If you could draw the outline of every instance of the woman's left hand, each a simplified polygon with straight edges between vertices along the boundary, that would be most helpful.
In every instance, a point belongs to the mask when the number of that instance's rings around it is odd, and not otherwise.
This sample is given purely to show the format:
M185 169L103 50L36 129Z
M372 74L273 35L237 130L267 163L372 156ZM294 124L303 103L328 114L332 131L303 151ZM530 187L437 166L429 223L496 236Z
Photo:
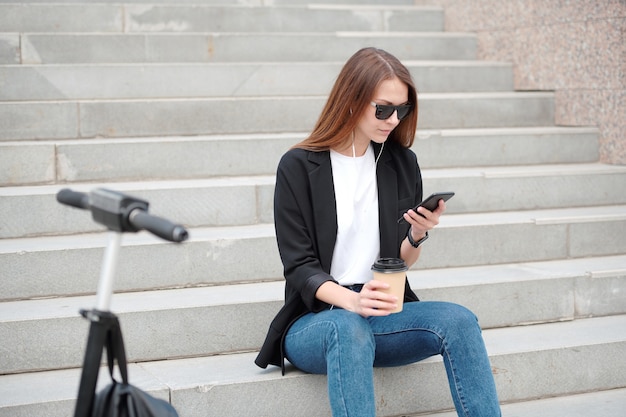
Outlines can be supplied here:
M411 209L404 214L404 218L411 226L412 239L416 241L424 237L427 231L431 230L438 225L440 216L445 212L446 208L445 202L443 200L439 200L437 208L432 212L423 207L418 207L417 212Z

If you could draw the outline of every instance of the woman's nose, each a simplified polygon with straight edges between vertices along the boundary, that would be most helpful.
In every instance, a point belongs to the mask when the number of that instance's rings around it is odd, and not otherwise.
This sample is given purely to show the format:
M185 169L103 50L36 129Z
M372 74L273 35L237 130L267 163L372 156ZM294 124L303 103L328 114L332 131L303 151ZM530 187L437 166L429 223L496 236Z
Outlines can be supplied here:
M400 121L397 116L397 110L394 110L394 111L391 116L385 121L390 122L396 125L399 124Z

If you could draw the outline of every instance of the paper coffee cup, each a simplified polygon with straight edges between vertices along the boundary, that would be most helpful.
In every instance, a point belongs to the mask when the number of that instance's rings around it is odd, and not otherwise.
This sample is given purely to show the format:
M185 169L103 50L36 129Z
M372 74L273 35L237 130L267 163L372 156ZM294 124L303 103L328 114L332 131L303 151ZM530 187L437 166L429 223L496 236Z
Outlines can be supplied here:
M389 284L389 288L385 290L381 289L380 291L386 293L394 295L398 298L396 309L392 310L392 313L400 312L403 308L404 292L405 288L406 272L408 268L403 260L398 258L380 258L372 265L373 279Z

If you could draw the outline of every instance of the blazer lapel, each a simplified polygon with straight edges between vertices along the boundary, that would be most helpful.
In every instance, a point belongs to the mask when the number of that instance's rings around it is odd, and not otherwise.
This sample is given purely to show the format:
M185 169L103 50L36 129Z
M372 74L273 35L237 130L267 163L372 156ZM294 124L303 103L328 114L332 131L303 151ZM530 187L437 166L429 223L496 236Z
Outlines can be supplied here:
M312 205L315 228L317 248L320 258L321 265L325 272L330 273L330 269L337 233L337 218L334 185L332 177L332 169L329 151L309 152L309 161L311 165L309 172L309 179L311 186Z

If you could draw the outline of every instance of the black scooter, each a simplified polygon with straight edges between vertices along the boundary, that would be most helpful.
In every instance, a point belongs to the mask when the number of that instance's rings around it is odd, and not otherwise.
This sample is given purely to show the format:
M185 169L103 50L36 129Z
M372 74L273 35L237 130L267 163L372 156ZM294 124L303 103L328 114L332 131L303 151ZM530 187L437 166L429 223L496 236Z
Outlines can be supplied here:
M98 286L95 309L89 310L80 310L81 315L90 321L90 326L74 417L89 417L93 415L117 415L115 410L102 411L102 408L120 408L137 407L148 410L148 415L173 416L177 414L170 404L156 399L128 384L125 351L119 321L116 315L109 311L122 235L126 232L136 232L140 230L146 230L168 241L179 243L188 239L188 233L184 227L148 213L149 202L111 190L100 188L87 193L78 192L67 189L60 190L57 194L57 202L81 209L90 210L94 221L103 225L108 229L108 244L105 250L100 279ZM113 367L116 359L121 372L123 383L114 382L105 394L97 396L95 392L103 350L106 346L109 370L113 378ZM133 415L127 411L122 411L117 414ZM116 395L124 400L114 399ZM122 402L129 404L116 404Z

